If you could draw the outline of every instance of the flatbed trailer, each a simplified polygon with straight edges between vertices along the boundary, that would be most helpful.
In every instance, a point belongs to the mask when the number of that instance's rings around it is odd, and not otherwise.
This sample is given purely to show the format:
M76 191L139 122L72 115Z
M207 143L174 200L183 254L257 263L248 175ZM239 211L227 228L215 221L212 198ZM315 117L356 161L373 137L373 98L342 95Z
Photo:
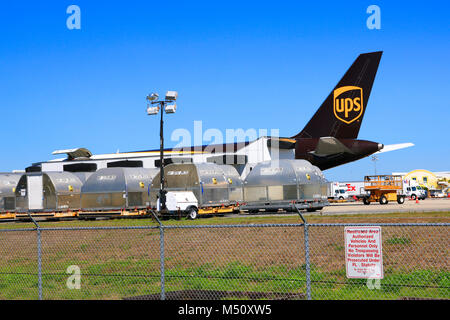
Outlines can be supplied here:
M116 218L139 217L150 216L149 209L142 209L128 210L117 210L95 211L88 210L66 211L41 211L27 212L23 211L19 212L0 212L0 222L19 221L29 220L30 215L34 218L42 220L70 220L77 219L81 220L85 219L106 218Z
M247 204L247 203L242 204L240 207L241 212L246 211L250 213L257 213L260 211L271 211L276 212L281 210L284 211L292 211L293 206L297 207L300 210L305 210L309 212L319 211L323 209L323 207L330 205L328 200L302 201L288 201L282 201L260 202Z
M370 194L365 196L363 199L364 204L368 205L373 202L378 202L383 205L388 203L390 201L397 201L398 204L403 204L405 200L405 196L403 193L403 183L402 176L396 175L376 175L372 176L364 176L364 187Z

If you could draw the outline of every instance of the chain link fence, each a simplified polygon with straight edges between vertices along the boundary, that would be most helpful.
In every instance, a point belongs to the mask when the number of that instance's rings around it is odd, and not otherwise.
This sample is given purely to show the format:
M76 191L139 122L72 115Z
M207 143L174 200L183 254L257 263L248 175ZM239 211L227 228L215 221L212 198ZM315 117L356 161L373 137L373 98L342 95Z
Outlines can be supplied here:
M421 298L450 299L449 243L449 223L444 223L310 224L305 221L297 224L186 225L156 225L121 227L41 227L36 223L35 228L0 229L0 299L257 299L404 299ZM384 276L381 280L347 278L346 272L344 230L348 226L381 226Z

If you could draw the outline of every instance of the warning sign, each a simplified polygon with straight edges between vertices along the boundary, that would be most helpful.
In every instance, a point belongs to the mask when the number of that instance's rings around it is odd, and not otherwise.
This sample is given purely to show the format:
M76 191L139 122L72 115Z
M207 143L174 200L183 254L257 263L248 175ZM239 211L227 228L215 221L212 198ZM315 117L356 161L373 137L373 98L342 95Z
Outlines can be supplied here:
M346 268L347 278L358 278L383 279L382 246L381 227L362 227L356 226L354 227L345 227L345 248Z

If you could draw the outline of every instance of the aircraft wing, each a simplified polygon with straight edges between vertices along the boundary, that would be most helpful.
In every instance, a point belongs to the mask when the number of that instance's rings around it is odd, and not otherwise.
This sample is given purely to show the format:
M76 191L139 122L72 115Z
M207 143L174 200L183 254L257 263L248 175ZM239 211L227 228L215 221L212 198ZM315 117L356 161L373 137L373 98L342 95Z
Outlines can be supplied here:
M386 145L379 151L375 153L375 154L387 152L397 150L414 146L414 144L412 143L400 143L402 144L398 144Z

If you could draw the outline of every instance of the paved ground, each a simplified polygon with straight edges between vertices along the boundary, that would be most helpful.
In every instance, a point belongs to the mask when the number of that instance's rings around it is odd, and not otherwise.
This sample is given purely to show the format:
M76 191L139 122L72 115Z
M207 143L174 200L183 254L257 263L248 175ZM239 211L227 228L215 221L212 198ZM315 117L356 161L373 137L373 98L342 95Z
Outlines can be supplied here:
M365 205L361 202L336 203L332 203L328 206L323 208L322 211L311 213L304 213L308 215L312 214L315 215L319 214L324 215L334 215L369 214L389 213L406 212L420 213L421 212L441 212L446 211L450 212L450 198L443 199L431 199L421 200L416 203L416 201L410 200L406 200L404 204L400 205L395 202L389 203L385 205L382 205L378 203L372 203L369 205ZM270 215L274 214L278 216L283 213L268 213L251 214L255 216L260 215ZM286 215L293 215L290 213ZM228 215L231 217L235 215Z
M369 205L365 205L361 202L337 203L332 204L321 211L323 215L351 214L372 213L381 213L404 212L419 212L442 211L450 211L450 199L446 198L447 199L431 199L421 200L417 202L412 200L406 200L404 204L400 205L394 202L383 205L376 203L372 203Z

